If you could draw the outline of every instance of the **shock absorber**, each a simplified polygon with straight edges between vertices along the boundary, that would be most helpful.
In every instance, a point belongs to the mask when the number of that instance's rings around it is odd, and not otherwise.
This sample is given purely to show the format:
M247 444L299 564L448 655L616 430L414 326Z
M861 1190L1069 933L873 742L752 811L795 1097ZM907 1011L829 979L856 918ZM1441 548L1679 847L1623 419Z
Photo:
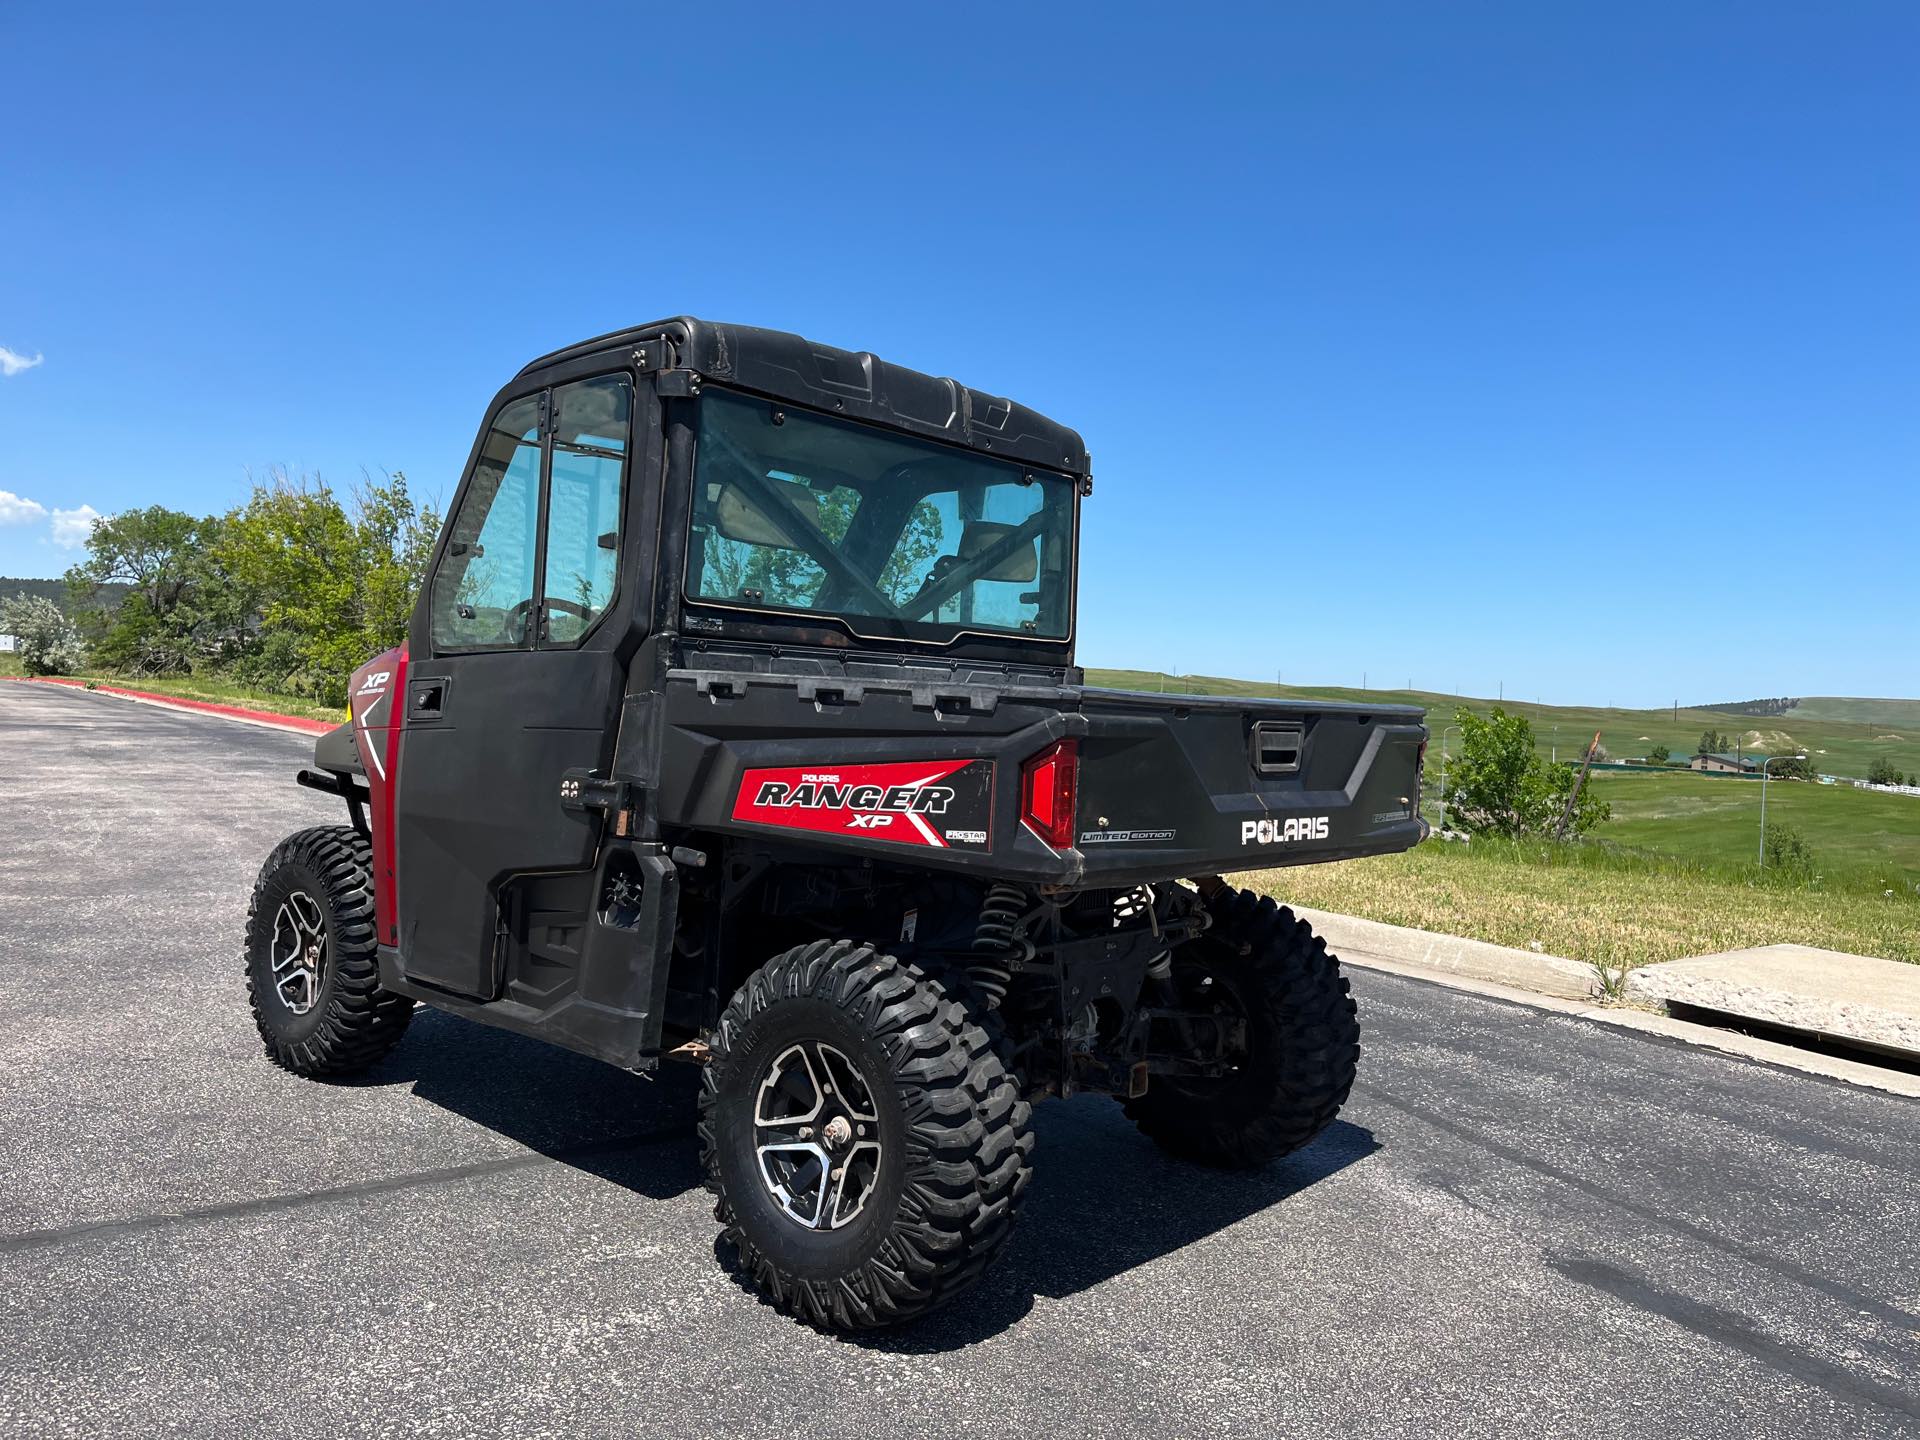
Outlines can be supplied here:
M1016 935L1018 924L1026 908L1026 895L1017 886L996 882L987 891L977 922L972 948L973 956L966 968L969 978L982 995L989 1009L997 1009L1004 1000L1011 981L1013 965L1035 953L1031 943Z

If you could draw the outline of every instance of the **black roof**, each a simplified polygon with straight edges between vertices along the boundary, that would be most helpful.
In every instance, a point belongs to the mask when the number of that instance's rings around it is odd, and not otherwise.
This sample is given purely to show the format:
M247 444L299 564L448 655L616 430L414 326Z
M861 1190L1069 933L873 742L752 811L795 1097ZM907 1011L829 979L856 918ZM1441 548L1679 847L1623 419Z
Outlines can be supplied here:
M665 338L671 349L671 364L717 383L982 450L1007 459L1082 476L1090 473L1086 448L1078 433L1010 400L887 362L869 352L841 350L785 332L678 317L605 334L541 357L523 368L522 375L548 365Z

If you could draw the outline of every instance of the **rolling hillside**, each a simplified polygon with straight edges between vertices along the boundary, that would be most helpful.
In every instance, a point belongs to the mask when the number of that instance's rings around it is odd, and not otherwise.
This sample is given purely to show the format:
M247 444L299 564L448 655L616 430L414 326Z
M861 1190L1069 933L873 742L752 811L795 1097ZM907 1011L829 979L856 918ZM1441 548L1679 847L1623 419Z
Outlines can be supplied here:
M1808 697L1800 700L1779 718L1788 721L1798 719L1837 720L1886 729L1920 732L1920 699L1859 698L1845 697Z

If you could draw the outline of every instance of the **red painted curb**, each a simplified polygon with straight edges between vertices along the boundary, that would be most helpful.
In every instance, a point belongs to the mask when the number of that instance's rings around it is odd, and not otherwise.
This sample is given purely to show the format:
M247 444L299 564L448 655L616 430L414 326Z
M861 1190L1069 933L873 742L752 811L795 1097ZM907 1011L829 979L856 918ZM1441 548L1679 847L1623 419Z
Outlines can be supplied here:
M53 684L154 703L164 707L209 714L227 718L268 724L316 735L326 733L338 727L328 722L229 705L194 700L67 678L15 676L10 678L25 683Z

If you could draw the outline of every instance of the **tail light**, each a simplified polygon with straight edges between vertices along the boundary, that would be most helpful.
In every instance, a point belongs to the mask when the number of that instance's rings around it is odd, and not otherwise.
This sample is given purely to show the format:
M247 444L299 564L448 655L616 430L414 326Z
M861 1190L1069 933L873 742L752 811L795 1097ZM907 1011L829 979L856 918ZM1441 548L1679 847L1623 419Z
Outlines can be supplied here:
M1078 751L1076 739L1063 739L1028 759L1022 766L1022 817L1025 824L1054 850L1072 849L1077 805Z

